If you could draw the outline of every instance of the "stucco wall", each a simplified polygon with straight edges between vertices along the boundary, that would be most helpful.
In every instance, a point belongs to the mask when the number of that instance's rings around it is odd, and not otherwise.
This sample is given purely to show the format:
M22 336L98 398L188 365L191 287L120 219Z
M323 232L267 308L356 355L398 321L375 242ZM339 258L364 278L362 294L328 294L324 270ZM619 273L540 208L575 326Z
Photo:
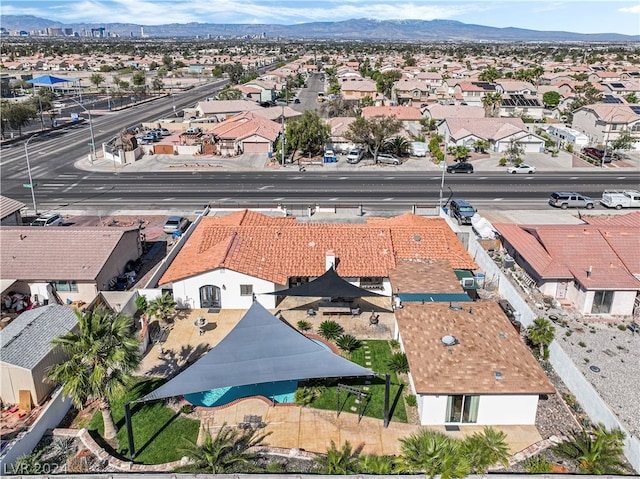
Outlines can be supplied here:
M115 247L96 278L96 282L99 290L104 291L108 290L109 281L114 277L124 272L124 267L128 261L137 259L142 253L139 230L135 229L124 233L121 239Z
M538 395L482 395L479 399L478 410L477 425L512 425L535 424L538 399ZM420 395L422 406L420 413L420 420L422 425L444 425L446 418L448 395Z

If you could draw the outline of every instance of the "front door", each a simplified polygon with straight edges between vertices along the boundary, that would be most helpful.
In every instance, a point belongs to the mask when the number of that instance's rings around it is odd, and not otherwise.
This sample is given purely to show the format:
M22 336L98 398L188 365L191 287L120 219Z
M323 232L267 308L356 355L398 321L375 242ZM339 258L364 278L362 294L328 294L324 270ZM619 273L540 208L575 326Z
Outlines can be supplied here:
M461 395L454 395L448 397L447 409L445 422L450 423L473 423L477 422L479 396Z
M221 295L220 288L216 286L212 285L205 285L200 288L200 308L221 308Z

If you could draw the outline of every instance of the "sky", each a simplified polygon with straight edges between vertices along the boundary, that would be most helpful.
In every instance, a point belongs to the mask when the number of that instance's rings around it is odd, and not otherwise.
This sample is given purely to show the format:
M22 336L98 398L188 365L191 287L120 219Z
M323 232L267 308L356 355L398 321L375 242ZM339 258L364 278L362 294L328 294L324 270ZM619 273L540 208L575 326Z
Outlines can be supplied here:
M640 0L411 0L404 2L393 0L344 0L326 1L302 0L70 0L1 0L0 13L6 15L32 15L63 23L131 23L145 25L197 22L206 23L255 23L292 24L323 21L338 21L359 18L383 20L415 19L422 20L444 19L496 27L513 27L552 31L557 30L581 33L618 33L632 35L640 35Z

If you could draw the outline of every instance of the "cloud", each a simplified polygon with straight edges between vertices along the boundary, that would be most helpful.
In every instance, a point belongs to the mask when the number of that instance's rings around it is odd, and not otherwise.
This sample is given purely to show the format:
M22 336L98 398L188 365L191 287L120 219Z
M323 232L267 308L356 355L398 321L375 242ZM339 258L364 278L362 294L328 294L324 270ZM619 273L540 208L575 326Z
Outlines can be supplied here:
M617 10L618 11L624 13L640 14L640 4L629 7L624 7Z

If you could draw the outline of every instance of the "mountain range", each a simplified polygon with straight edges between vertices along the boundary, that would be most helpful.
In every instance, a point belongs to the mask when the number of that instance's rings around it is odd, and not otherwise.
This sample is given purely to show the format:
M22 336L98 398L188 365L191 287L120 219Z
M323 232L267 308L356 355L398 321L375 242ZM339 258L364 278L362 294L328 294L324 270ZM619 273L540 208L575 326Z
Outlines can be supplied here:
M102 27L113 34L117 34L123 37L140 37L143 27L145 37L237 38L250 37L326 40L397 41L444 41L467 42L478 41L497 42L501 41L508 42L523 41L532 42L640 42L640 35L626 35L615 33L584 34L560 31L543 31L515 28L500 28L477 25L448 20L389 20L355 19L332 22L315 22L289 25L267 24L221 24L199 23L147 25L116 23L80 23L66 24L33 16L11 15L0 15L0 25L10 31L16 30L29 32L51 28L72 28L75 33Z

